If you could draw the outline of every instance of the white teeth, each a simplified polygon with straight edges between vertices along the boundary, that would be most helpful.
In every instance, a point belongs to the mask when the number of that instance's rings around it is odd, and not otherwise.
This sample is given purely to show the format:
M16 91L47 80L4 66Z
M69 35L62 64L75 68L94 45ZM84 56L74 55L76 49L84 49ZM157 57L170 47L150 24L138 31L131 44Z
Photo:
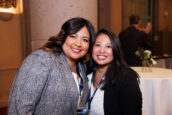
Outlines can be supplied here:
M81 50L77 49L71 49L74 51L79 52Z
M107 56L98 56L98 58L103 59L107 58L105 57Z

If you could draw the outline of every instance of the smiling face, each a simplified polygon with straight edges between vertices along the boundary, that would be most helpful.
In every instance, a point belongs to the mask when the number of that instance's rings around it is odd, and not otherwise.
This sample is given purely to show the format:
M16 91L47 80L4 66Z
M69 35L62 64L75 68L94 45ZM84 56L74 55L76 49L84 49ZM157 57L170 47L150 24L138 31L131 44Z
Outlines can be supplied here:
M112 62L113 58L112 46L111 42L109 38L106 34L101 34L97 36L95 43L93 47L92 56L94 61L96 62L98 66L110 66L108 65Z
M72 63L77 61L81 58L85 56L88 50L89 46L89 42L90 38L88 30L84 25L83 29L82 27L81 30L74 34L70 35L68 35L63 45L62 46L63 51L65 54L69 63Z

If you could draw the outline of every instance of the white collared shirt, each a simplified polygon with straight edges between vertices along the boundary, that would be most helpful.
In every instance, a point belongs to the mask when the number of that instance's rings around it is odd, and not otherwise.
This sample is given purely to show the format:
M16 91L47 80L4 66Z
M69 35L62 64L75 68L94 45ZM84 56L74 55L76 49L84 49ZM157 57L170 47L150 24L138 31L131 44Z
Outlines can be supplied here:
M99 88L100 89L97 89L96 93L91 103L91 107L90 110L89 115L104 115L104 106L103 108L104 100L104 91ZM94 90L93 83L91 83L92 78L93 74L92 73L87 76L89 80L89 88L91 88L91 96L93 94Z
M73 72L72 73L72 74L74 77L75 82L77 86L78 92L80 93L79 85L80 81L81 80L77 78L77 74Z
M79 95L78 101L78 105L79 105L81 96L82 94L82 90L81 93L80 95L80 90L79 86L80 88L79 84L81 81L80 77L78 80L77 74L73 72L72 71L72 75L74 76L75 83L76 83Z

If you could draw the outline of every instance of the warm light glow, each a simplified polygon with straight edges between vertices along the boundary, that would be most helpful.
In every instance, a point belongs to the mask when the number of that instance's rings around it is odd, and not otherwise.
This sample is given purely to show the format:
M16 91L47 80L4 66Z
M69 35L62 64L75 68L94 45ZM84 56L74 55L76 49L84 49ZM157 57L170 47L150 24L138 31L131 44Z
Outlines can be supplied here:
M0 8L0 12L11 13L15 13L15 9L13 8Z
M23 13L23 4L22 0L18 0L17 3L17 7L15 8L11 7L13 8L0 8L0 12L8 13L17 14Z

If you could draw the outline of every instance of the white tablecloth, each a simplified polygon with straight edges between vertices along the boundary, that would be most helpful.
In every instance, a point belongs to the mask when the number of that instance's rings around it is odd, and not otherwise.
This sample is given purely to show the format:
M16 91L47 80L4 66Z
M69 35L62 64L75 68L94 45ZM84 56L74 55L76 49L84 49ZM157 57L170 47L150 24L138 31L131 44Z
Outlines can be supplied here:
M143 100L143 105L142 112L143 110L143 115L172 115L172 69L158 68L152 68L152 72L142 72L141 69L142 71L141 67L132 67L140 76L140 87L142 92Z

